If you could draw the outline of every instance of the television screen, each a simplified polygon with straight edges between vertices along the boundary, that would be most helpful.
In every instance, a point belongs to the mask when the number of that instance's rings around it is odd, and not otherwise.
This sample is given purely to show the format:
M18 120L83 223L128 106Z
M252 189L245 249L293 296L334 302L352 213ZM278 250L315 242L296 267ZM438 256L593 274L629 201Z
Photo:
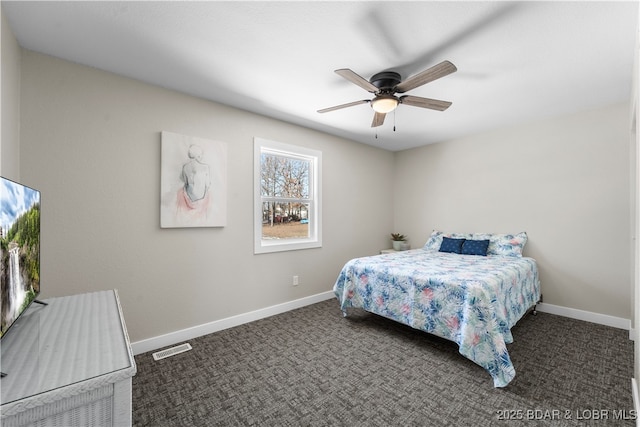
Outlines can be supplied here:
M35 299L40 292L40 192L2 177L0 177L0 272L1 290L0 294L1 316L0 338L4 336L18 318Z

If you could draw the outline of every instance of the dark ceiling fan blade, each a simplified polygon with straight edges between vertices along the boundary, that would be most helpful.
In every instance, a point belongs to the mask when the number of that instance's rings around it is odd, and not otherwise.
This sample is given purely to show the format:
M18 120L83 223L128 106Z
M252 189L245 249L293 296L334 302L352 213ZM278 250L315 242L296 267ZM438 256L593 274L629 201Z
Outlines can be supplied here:
M371 101L369 100L359 100L361 101L356 101L331 107L319 110L316 111L319 113L324 113L336 110L353 106L358 105L365 103L369 103Z
M372 93L377 93L379 89L371 83L356 73L349 69L339 69L334 71L344 78L355 84Z
M431 45L429 49L405 63L399 63L389 58L388 62L393 64L393 70L405 76L410 76L422 70L425 65L432 63L442 57L443 53L464 42L478 36L482 36L485 31L495 28L512 15L522 12L522 9L527 7L525 2L497 2L496 8L488 14L482 14L480 18L472 22L465 26L451 28L452 32L449 36L436 45ZM383 6L390 9L394 7L393 2L383 2ZM409 28L404 27L405 32L410 32ZM390 31L386 31L381 34L388 34ZM383 17L386 10L382 10ZM387 20L385 25L389 25Z
M399 37L405 30L404 26L399 26L392 23L388 17L395 5L386 5L382 2L376 2L371 4L366 12L354 23L364 41L370 46L374 48L378 56L383 62L393 64L398 62L404 55L407 46L403 43L399 43Z
M371 127L376 127L381 126L384 122L386 115L385 113L381 113L375 112L374 117L372 122Z
M396 86L395 91L399 93L403 93L430 82L455 72L458 69L450 62L446 60L428 69L410 77Z
M400 103L412 106L431 109L435 110L442 111L446 110L452 103L447 101L443 101L434 99L420 97L408 95L405 95L399 98Z

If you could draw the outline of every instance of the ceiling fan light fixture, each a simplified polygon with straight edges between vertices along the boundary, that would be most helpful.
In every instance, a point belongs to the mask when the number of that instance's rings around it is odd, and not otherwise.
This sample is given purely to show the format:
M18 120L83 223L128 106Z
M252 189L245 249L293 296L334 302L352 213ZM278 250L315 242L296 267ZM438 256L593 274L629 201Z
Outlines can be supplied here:
M371 106L375 112L385 114L390 112L394 110L397 106L399 102L397 98L393 96L389 95L380 95L371 101Z

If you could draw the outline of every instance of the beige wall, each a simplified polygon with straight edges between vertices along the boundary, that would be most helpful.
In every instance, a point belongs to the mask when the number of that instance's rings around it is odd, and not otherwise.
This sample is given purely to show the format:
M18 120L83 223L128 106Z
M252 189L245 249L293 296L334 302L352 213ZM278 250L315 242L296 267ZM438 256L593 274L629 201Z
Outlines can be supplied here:
M136 341L330 290L341 265L351 257L371 254L388 245L387 235L391 230L408 234L414 248L423 245L432 229L504 232L528 231L530 238L525 254L539 260L545 302L625 318L631 318L630 212L629 107L624 104L396 153L390 153L36 53L20 50L11 35L8 46L3 24L2 63L2 173L43 190L43 244L42 267L44 298L103 289L119 288L132 341ZM316 250L262 255L252 254L252 140L254 135L322 150L324 157L324 248ZM159 226L160 131L165 130L229 142L229 223L225 228L160 230ZM5 89L5 83L22 88L20 96ZM300 287L291 287L291 275L300 275Z
M545 303L631 319L630 213L629 104L620 104L598 110L551 119L401 152L396 157L394 230L410 235L414 248L423 245L432 230L504 233L526 231L530 238L524 253L538 260Z
M8 25L4 12L1 12L1 59L0 63L1 89L1 128L0 151L0 175L15 180L20 180L20 119L19 115L20 97L20 58L21 50Z
M22 178L42 191L42 290L45 298L111 288L118 288L132 342L331 290L341 267L349 258L373 254L390 244L387 237L392 225L392 206L387 202L392 191L394 157L392 153L220 105L30 51L23 51L21 127ZM261 255L253 255L253 136L317 149L323 152L323 248ZM228 142L228 222L225 228L167 229L159 228L160 190L160 134L162 130ZM299 275L300 286L292 287L292 275Z

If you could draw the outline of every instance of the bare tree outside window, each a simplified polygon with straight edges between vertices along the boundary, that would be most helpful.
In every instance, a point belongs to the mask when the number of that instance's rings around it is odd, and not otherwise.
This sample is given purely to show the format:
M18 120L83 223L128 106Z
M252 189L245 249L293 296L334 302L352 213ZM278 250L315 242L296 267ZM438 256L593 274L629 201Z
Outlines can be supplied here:
M309 189L309 174L311 161L272 153L264 152L261 156L261 195L263 199L263 222L262 239L309 238L309 211L308 207Z
M256 196L255 228L256 238L255 249L256 253L308 248L321 246L319 203L320 197L319 184L321 153L317 151L260 139L256 139L255 154L255 169L256 173L255 188Z

